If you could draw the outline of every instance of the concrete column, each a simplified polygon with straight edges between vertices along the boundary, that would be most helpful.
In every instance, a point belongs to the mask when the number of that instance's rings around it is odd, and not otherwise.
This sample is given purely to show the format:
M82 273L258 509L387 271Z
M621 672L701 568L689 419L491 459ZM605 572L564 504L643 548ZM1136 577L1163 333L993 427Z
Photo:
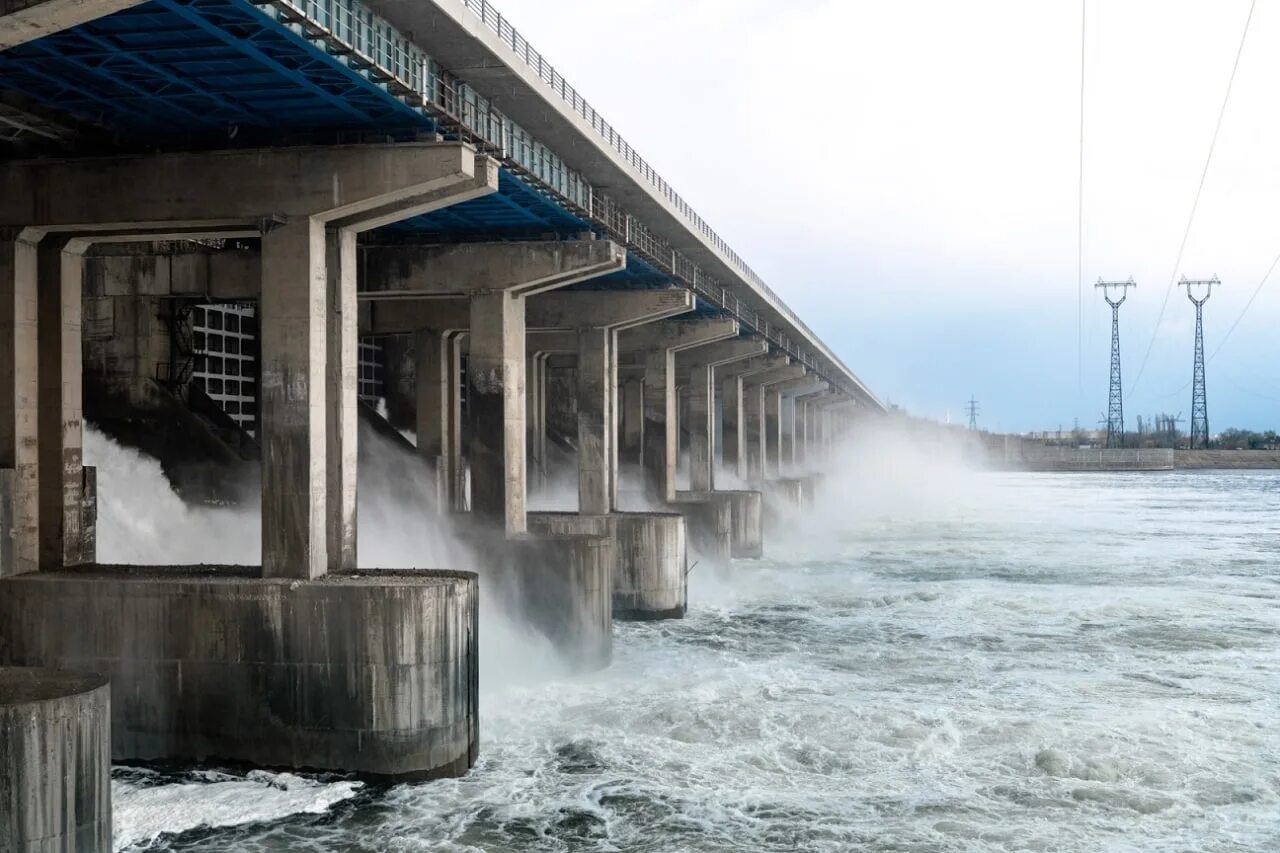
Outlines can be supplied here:
M801 398L794 397L786 413L786 419L783 437L784 457L785 464L794 470L802 463L802 447L803 415Z
M17 231L0 235L0 469L13 470L12 518L11 541L0 545L0 577L36 571L39 567L39 468L37 410L39 394L37 304L38 233Z
M778 474L795 468L796 462L796 404L795 397L783 397L780 419L780 426L781 434L778 438L778 444L781 448L778 465Z
M614 486L614 436L611 430L611 413L614 405L613 332L609 328L583 327L578 329L577 404L579 470L578 487L579 514L606 515L613 509L612 495Z
M262 239L261 356L261 380L259 403L260 442L262 447L262 551L264 576L313 579L324 574L328 567L326 401L326 236L324 223L312 217L300 217L266 234Z
M471 293L470 351L467 373L469 443L472 486L472 512L478 517L502 525L509 535L527 531L525 461L525 308L523 296L510 290L490 290Z
M538 370L538 353L527 353L525 360L525 396L526 426L526 476L527 488L531 491L537 489L539 484L538 475L540 464L537 436L538 420L537 416Z
M721 381L722 405L723 458L724 467L740 481L746 481L748 476L743 377L739 375L734 375Z
M542 353L536 360L537 371L535 377L537 388L537 405L533 414L536 419L536 427L534 431L537 446L538 472L539 482L545 483L549 475L548 438L548 365L551 353Z
M765 387L758 384L744 384L743 393L744 418L747 471L747 481L755 485L764 481L765 427Z
M358 352L359 344L356 266L356 232L342 228L331 228L326 231L326 274L328 283L326 389L326 469L327 563L328 571L354 570L357 565L357 469L359 407L358 394Z
M469 510L466 494L468 478L464 450L467 445L462 407L464 381L462 352L465 333L450 333L446 335L447 367L447 386L445 399L447 428L445 444L445 462L449 475L445 483L447 493L444 506L455 511Z
M452 402L451 393L457 384L457 379L451 380L453 337L450 333L422 329L415 334L416 374L416 433L418 453L426 460L434 472L436 501L439 511L446 512L451 508L452 485L456 475L452 466L457 462L450 445Z
M699 366L691 369L689 390L690 476L690 490L695 491L709 491L713 488L714 478L715 440L712 403L714 396L712 381L713 368L709 366Z
M667 502L674 501L676 490L677 420L674 372L674 351L663 348L647 354L645 362L644 391L643 463L648 490L653 497Z
M770 388L765 391L765 414L764 423L766 432L762 469L765 479L780 476L781 470L782 398L776 389Z
M630 463L638 463L642 456L644 425L644 383L642 378L632 377L621 384L619 414L621 422L621 456Z
M83 519L83 488L82 339L81 322L84 243L47 237L38 251L39 431L39 498L40 566L50 568L93 562L92 543L86 541Z
M610 355L607 377L609 393L609 401L606 428L612 438L608 464L609 476L608 487L610 508L618 507L618 496L620 473L619 445L620 403L620 392L618 366L618 332L610 329L609 339Z

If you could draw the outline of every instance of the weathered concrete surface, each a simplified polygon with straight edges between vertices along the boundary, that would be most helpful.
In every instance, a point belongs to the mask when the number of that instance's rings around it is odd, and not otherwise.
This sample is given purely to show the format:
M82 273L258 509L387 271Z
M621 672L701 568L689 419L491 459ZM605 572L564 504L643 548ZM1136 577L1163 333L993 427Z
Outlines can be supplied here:
M715 498L715 492L705 491L700 492L680 491L670 506L684 515L687 525L689 546L700 556L722 565L726 564L732 555L733 532L732 521L732 509L728 500Z
M575 513L552 513L534 512L528 514L529 534L504 540L492 534L475 542L485 566L494 566L495 591L504 599L502 607L526 620L549 639L563 659L577 671L590 671L606 667L612 659L612 635L611 578L617 555L607 516L580 516Z
M802 478L780 478L769 482L769 500L778 502L778 508L798 509L813 505L813 497L806 480Z
M763 493L753 490L734 490L714 493L725 497L730 506L732 530L731 555L736 558L761 558L764 553L763 518Z
M146 0L0 0L0 50L5 50L140 4Z
M470 353L467 363L467 407L469 431L469 458L472 474L472 511L484 522L501 522L507 535L526 532L526 480L525 359L526 355L524 299L509 291L481 291L471 298Z
M702 553L715 558L726 553L734 558L758 558L763 556L763 493L753 490L716 490L709 492L678 492L675 506L687 514L695 547ZM707 510L689 509L700 506L712 507Z
M106 853L111 850L112 830L110 784L111 702L106 676L35 668L0 667L0 851L16 853L71 851L78 853Z
M11 491L10 537L7 547L7 557L0 565L0 576L32 572L39 568L39 534L38 381L37 276L38 236L24 231L13 235L0 235L0 469L12 470Z
M652 620L684 617L687 607L687 577L688 567L686 521L681 513L614 513L610 518L616 542L617 556L613 578L613 611L615 620Z
M311 582L256 578L250 568L166 568L90 567L25 575L0 581L0 664L109 671L113 684L112 755L116 760L240 761L269 766L349 771L403 780L460 775L474 763L478 739L477 576L468 573L372 571L361 575L336 573Z

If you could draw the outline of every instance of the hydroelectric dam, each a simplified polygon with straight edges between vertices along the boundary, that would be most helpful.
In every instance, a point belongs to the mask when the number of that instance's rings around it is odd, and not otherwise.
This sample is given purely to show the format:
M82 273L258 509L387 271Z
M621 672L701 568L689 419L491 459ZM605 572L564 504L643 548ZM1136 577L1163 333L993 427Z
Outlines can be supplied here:
M765 554L771 512L807 502L834 441L886 407L520 34L485 0L0 0L0 850L110 849L110 763L227 761L256 766L347 772L394 780L464 775L478 758L478 622L481 576L581 670L609 665L613 619L678 619L685 613L691 556L718 563ZM261 497L261 565L232 565L213 548L199 566L102 565L97 558L97 473L84 460L85 423L160 460L177 491L191 501L234 502L246 471ZM404 475L429 477L435 507L474 553L480 574L442 565L365 566L356 541L360 434L379 435L399 449ZM531 510L529 499L554 480L576 481L576 510Z

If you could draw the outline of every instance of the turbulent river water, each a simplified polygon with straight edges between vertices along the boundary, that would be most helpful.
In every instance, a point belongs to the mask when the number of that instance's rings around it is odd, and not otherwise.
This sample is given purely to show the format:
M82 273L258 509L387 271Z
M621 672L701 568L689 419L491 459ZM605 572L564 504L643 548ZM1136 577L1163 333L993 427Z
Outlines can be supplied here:
M682 851L1280 851L1280 473L1051 474L915 474L910 485L838 485L820 512L788 521L766 560L738 562L725 574L698 567L691 576L691 611L683 621L617 625L614 665L590 676L505 677L503 649L487 644L480 764L464 779L380 789L348 780L253 772L117 769L114 784L117 849L209 850Z

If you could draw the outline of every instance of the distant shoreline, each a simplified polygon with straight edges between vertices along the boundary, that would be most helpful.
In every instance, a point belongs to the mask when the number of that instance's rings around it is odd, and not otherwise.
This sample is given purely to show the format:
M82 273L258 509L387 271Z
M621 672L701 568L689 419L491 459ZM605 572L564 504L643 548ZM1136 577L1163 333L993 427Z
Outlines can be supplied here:
M1175 470L1253 470L1280 469L1280 451L1258 450L1175 450Z

